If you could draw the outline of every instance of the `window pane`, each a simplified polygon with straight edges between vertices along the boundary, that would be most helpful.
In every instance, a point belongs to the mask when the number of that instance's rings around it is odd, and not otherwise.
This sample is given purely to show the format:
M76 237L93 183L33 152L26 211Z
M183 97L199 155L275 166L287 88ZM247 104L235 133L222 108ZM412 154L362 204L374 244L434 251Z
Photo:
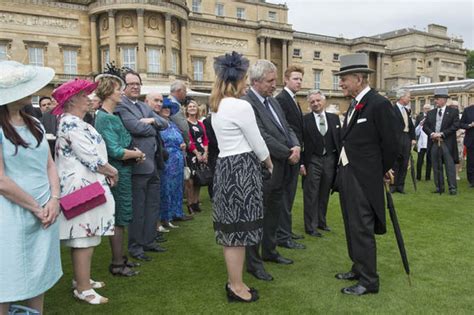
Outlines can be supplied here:
M161 72L160 56L160 52L158 49L154 48L148 48L147 53L148 51L148 72L154 73L158 73Z
M0 60L6 60L7 58L7 46L4 44L0 44Z
M77 51L73 50L64 50L63 54L64 56L64 73L67 74L77 74Z
M123 48L123 66L127 67L133 70L136 70L136 51L134 47L125 47L127 48Z
M216 5L216 15L219 16L224 16L224 4L219 3L217 4Z
M172 68L172 73L177 74L178 70L177 68L178 58L177 52L173 51L172 56L172 66L171 64Z
M43 56L43 48L33 47L29 47L28 50L29 60L29 64L32 65L38 66L42 66L44 65Z
M192 11L195 12L201 12L201 0L193 0L192 3Z
M104 49L102 53L103 68L106 64L110 63L110 56L109 49Z
M193 62L194 75L193 76L195 81L203 81L203 72L204 60L202 59L195 59Z
M237 18L241 19L245 19L245 9L243 8L237 8Z
M314 88L318 90L322 89L321 88L321 71L317 70L319 71L314 71Z
M333 75L333 90L338 90L339 88L339 77L337 75Z

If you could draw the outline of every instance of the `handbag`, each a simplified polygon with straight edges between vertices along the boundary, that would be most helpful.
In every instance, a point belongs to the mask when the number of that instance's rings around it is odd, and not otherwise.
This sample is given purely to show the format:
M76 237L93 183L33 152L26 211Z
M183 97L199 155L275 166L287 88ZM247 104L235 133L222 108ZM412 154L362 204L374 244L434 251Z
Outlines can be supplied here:
M194 171L194 175L193 179L195 184L199 186L206 186L210 184L212 182L213 178L213 174L211 170L207 164L202 163L198 163L195 170Z
M60 198L60 205L67 220L69 220L98 206L106 202L105 191L101 184L98 181L75 191L67 195Z
M191 177L191 169L187 166L185 166L184 169L184 175L183 173L184 180L189 180Z

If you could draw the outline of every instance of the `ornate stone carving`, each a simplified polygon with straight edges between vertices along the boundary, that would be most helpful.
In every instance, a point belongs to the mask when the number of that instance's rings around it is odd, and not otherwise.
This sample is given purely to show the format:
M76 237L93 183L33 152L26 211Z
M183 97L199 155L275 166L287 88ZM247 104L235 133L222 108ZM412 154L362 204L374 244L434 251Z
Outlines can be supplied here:
M132 28L133 26L133 20L131 16L129 15L123 15L121 21L122 19L122 27L125 28Z
M155 30L158 30L159 28L159 20L160 22L158 15L150 15L148 19L148 28Z
M78 20L74 19L61 18L55 17L26 14L14 13L10 12L0 11L0 22L1 28L12 28L16 29L24 27L25 28L31 28L35 30L39 29L46 29L50 31L62 32L65 31L73 32L79 29L79 25Z
M171 33L173 34L177 34L178 28L178 23L176 19L172 19L171 22Z
M216 48L237 49L241 50L248 49L248 41L246 40L235 39L227 38L223 38L211 36L207 36L198 34L192 34L191 38L192 40L191 45L207 48Z
M100 24L101 26L102 31L107 31L109 27L108 22L108 17L103 17L101 20Z

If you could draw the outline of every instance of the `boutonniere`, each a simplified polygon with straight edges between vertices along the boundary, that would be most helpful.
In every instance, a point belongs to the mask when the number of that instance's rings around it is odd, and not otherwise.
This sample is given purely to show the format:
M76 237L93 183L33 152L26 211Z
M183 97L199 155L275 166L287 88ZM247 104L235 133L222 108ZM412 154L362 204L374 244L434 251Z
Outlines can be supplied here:
M355 107L354 109L357 111L361 111L364 107L366 105L363 103L358 103Z

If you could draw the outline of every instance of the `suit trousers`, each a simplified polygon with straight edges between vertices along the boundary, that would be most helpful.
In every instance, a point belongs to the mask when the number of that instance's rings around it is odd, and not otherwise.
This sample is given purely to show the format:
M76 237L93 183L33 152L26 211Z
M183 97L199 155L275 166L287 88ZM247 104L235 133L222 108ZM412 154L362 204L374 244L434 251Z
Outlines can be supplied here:
M360 284L370 289L376 289L379 285L379 277L377 273L376 258L376 244L374 232L375 218L376 215L372 209L370 204L362 189L349 164L345 166L339 165L338 184L340 195L340 200L348 250L349 256L353 263L351 271L360 276L359 283Z
M303 197L304 207L304 225L306 233L314 232L319 227L327 227L326 219L327 209L329 198L330 190L333 183L337 158L336 154L328 154L330 155L320 156L313 155L307 168L307 174L304 182L303 189L304 199Z
M259 270L264 270L262 258L265 259L272 259L280 255L279 254L276 249L277 243L277 231L284 206L286 200L284 195L286 191L286 186L288 185L288 181L292 173L289 164L285 161L281 162L275 162L273 166L278 167L277 163L281 164L283 175L283 180L277 182L271 179L264 181L264 207L263 230L263 236L260 244L246 247L246 261L247 271L252 272ZM261 255L260 257L259 250L261 246ZM275 175L276 170L274 170Z
M426 156L425 180L430 180L431 176L431 159L430 154L427 154L427 150L428 149L424 148L418 152L417 163L417 173L416 171L417 180L421 180L422 176L422 169L425 157Z
M443 141L439 147L436 141L431 148L431 158L433 170L434 182L437 190L443 192L445 191L444 179L443 168L444 163L448 185L449 191L456 191L457 187L456 174L454 160L445 144Z
M283 196L284 198L284 206L280 216L279 225L277 232L277 243L283 243L291 240L292 230L292 209L296 193L298 183L299 171L300 167L299 163L295 165L288 165L289 169L288 177L285 181Z
M403 132L400 138L400 152L397 158L393 167L395 179L394 177L394 185L391 187L400 192L404 191L405 178L406 178L408 166L409 161L411 152L411 140L408 133Z
M472 185L474 185L474 145L471 146L466 148L467 149L466 162L466 166L467 176L468 182Z
M153 247L155 243L157 222L159 217L160 201L160 178L156 171L154 173L143 175L132 175L132 195L133 199L132 203L133 213L132 221L129 225L128 236L128 248L130 255L135 256L143 254L145 249L149 247Z

